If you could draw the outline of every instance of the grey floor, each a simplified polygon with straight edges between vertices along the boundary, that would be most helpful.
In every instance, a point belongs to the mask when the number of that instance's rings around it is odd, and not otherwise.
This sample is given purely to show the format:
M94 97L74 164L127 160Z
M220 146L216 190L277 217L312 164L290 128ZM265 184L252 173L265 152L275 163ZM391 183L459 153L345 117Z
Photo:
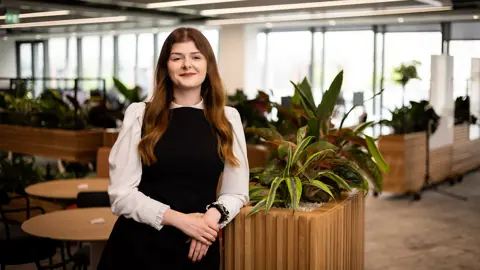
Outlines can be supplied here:
M365 270L480 270L480 171L466 176L462 183L452 186L447 185L439 187L439 189L467 197L468 201L460 201L433 191L428 191L424 193L420 201L412 202L407 198L399 198L385 197L375 198L371 196L367 198L366 209L366 237L365 250L366 261ZM34 265L24 265L20 266L9 266L6 270L31 270L36 269Z
M420 201L412 202L404 198L378 198L368 197L366 205L366 265L365 269L370 270L456 270L465 269L480 270L480 172L475 172L465 177L462 182L453 186L445 185L438 188L438 189L466 197L467 201L457 200L439 193L432 191L425 192Z

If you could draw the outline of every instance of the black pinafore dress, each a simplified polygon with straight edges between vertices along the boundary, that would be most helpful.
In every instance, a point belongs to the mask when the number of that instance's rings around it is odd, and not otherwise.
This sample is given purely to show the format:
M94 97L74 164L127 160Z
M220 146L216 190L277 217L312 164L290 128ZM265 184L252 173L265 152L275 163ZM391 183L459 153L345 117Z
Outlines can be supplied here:
M143 165L142 177L138 189L146 195L168 205L174 210L184 213L204 213L206 206L216 200L216 191L219 177L225 165L217 153L217 138L210 123L206 119L203 110L190 107L181 107L170 110L170 122L168 128L155 147L156 163L150 166ZM189 237L173 226L165 226L159 231L148 225L121 216L117 220L103 253L97 270L115 269L156 270L218 270L220 265L220 259L218 238L210 247L205 257L198 262L193 263L188 257L190 243L186 243Z

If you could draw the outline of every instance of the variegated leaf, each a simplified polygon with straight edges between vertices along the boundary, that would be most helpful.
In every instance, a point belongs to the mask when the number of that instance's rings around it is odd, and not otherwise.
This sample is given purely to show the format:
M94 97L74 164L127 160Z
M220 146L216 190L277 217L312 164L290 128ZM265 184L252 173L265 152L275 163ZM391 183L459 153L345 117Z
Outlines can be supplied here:
M276 177L271 184L269 193L267 197L266 208L266 212L268 212L273 205L274 202L276 198L276 192L281 183L284 181L284 178L280 177Z
M328 186L323 183L322 182L317 180L313 180L311 183L311 185L319 188L324 191L328 194L333 198L334 198L334 197L331 191L328 187Z
M249 213L248 216L250 216L256 213L265 208L266 204L266 198L262 200L257 203Z
M305 162L302 167L298 170L296 176L300 175L303 171L309 167L312 162L319 161L325 158L326 157L335 155L335 151L330 149L326 149L326 150L321 151L314 154L309 157Z
M334 181L340 186L350 191L352 189L344 179L333 172L328 170L326 170L318 173L317 176L323 176L328 178Z

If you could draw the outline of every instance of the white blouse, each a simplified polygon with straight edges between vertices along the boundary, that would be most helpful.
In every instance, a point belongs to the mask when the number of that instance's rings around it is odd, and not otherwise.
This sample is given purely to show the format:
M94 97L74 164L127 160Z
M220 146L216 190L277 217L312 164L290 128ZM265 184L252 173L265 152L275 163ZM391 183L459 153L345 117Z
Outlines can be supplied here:
M162 221L165 211L171 207L147 196L138 190L138 186L141 180L142 170L142 163L137 148L141 138L141 132L145 103L133 103L127 108L118 137L109 155L110 175L110 181L108 189L112 211L117 216L123 215L128 218L132 218L136 221L147 224L159 230L163 227ZM232 126L234 138L233 147L233 153L239 161L240 167L233 167L226 163L222 176L222 185L217 202L222 204L229 211L228 220L220 225L221 229L232 220L249 200L249 170L245 136L240 116L237 110L231 107L225 107L225 114ZM203 110L203 101L191 107ZM182 107L172 102L171 108Z

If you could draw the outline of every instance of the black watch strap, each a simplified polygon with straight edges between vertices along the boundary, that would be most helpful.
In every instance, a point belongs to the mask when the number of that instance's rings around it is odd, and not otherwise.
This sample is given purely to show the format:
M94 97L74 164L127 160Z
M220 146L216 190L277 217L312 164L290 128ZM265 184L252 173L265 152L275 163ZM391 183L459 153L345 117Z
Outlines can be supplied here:
M219 219L219 224L225 223L228 220L229 216L229 212L224 206L224 205L218 202L215 202L207 206L207 210L211 208L215 208L216 209L220 212L221 216L220 221Z

